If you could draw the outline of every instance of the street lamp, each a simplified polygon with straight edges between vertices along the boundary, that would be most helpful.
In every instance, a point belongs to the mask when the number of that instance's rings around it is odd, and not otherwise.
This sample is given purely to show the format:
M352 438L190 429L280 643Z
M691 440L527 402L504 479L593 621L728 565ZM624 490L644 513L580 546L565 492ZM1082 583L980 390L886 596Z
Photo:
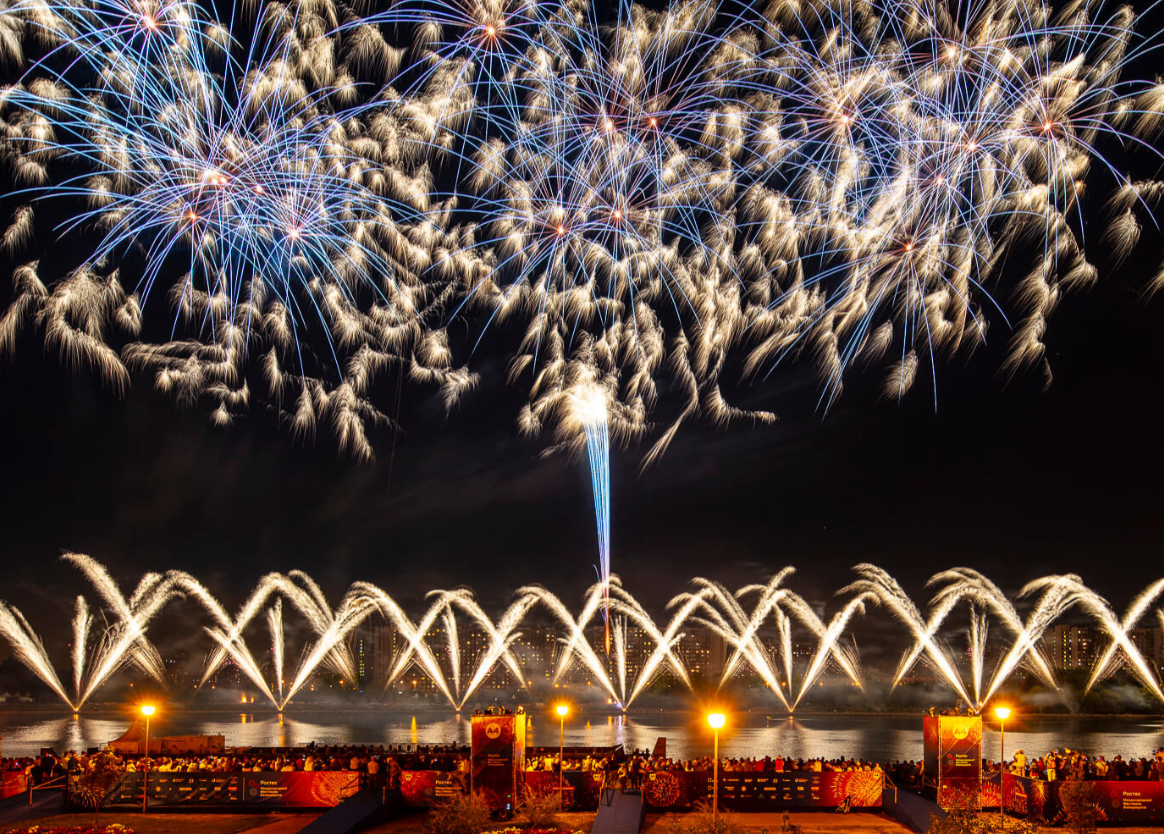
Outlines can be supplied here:
M570 710L569 706L565 703L561 703L556 706L556 713L559 717L560 721L560 746L559 769L559 810L561 811L563 807L564 775L564 722Z
M707 717L708 724L714 731L713 776L713 830L717 828L718 808L718 732L725 726L726 718L723 713L710 713Z
M994 712L1000 723L1000 816L1005 815L1005 781L1006 769L1005 746L1005 721L1011 714L1011 709L1005 706L995 707Z
M149 736L150 718L155 714L156 708L152 705L146 704L141 706L140 710L146 721L145 728L145 755L142 761L143 798L142 805L142 812L145 813L148 806L148 768L146 764L149 756Z

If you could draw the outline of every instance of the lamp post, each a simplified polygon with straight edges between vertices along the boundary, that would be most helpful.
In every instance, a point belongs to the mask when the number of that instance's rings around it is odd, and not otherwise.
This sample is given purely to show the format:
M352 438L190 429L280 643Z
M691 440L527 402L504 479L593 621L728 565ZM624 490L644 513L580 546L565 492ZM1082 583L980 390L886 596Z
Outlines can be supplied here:
M565 719L569 713L569 705L562 703L557 705L556 712L560 720L560 744L559 767L559 810L561 811L563 807L564 775L564 723Z
M1011 715L1011 708L1001 706L995 708L994 712L1000 723L1000 816L1005 816L1005 781L1006 769L1005 746L1005 720Z
M143 796L142 807L142 812L145 813L148 807L148 769L146 762L149 756L149 736L150 718L156 711L154 705L141 705L141 713L145 718L145 744L144 757L142 763Z
M720 713L710 713L707 717L708 724L714 731L713 766L713 830L717 829L718 821L718 731L723 728L726 722L725 714Z

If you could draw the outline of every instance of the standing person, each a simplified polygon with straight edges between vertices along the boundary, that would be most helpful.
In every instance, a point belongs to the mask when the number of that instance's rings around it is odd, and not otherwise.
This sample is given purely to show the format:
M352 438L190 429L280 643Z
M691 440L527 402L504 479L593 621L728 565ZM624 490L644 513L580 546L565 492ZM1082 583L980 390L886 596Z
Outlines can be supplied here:
M381 777L380 763L376 757L372 755L369 759L366 766L368 778L369 786L374 794L383 800L383 784Z

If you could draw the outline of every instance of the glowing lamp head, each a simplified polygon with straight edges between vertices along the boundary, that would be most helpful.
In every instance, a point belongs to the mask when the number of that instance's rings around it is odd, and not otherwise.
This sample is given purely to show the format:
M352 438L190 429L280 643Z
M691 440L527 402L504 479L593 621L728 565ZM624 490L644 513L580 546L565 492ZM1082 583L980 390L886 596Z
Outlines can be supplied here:
M726 716L721 713L710 713L707 717L708 724L712 729L717 730L721 729L725 726L726 720Z
M142 715L149 717L155 715L156 710L155 706L146 704L148 705L142 705L140 709Z
M997 707L993 710L996 716L1000 721L1006 720L1011 715L1011 709L1007 707Z
M569 713L569 706L565 704L560 704L556 706L555 713L561 718L565 718Z

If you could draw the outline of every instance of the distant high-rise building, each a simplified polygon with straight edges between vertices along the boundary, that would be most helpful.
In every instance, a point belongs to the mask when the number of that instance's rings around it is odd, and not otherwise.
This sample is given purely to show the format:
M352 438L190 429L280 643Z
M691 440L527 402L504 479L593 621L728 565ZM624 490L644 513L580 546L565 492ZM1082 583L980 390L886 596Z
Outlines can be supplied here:
M1081 626L1058 624L1047 629L1043 637L1043 650L1050 665L1057 670L1070 670L1090 668L1096 660L1097 636L1094 629L1088 626Z

